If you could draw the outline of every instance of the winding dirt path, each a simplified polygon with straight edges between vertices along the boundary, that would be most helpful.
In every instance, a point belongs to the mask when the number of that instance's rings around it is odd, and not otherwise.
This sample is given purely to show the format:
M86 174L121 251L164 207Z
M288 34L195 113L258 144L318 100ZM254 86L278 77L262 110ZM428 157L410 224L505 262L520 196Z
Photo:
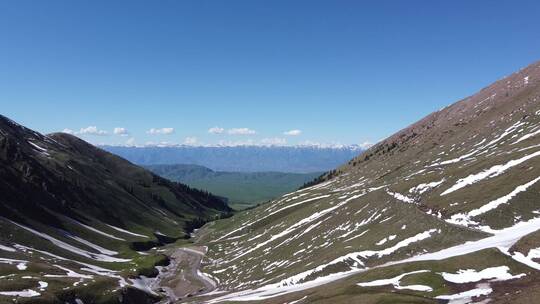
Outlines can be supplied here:
M168 297L159 303L172 303L187 298L208 293L216 289L217 285L211 278L203 274L200 270L202 258L206 255L206 247L193 247L191 248L173 248L169 254L171 261L170 265L160 274L158 286L156 291L163 293Z

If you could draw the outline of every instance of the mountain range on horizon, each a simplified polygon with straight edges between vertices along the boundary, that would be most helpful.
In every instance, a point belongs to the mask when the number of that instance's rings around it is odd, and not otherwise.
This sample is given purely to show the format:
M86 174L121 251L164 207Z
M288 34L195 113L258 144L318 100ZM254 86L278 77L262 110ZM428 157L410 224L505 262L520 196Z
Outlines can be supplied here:
M124 146L99 146L105 150L120 156L138 165L163 165L190 164L203 166L216 171L241 172L270 172L303 173L323 172L331 170L357 156L362 152L362 148L356 145L323 146L200 146L180 145L182 146L146 146L142 147Z

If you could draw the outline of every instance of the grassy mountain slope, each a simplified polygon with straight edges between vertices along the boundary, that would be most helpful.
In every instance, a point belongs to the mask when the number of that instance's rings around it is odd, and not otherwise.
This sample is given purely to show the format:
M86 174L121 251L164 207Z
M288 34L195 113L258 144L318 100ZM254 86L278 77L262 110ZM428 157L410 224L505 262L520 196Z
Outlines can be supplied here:
M183 240L194 222L200 218L211 219L231 211L222 199L178 183L171 182L110 153L104 151L68 134L53 134L45 136L21 126L5 117L0 116L0 224L0 303L9 302L18 294L20 303L56 303L73 302L78 298L88 302L118 303L144 291L136 278L141 274L151 275L154 271L153 265L166 263L166 258L155 251L141 252L159 245ZM144 302L150 298L139 296L137 301Z
M540 246L538 234L540 223L540 62L537 62L452 105L430 115L379 143L348 163L323 177L318 184L283 196L268 204L205 227L208 233L202 242L208 244L211 262L203 270L220 282L220 289L227 292L214 297L210 302L261 301L267 303L281 303L296 300L302 303L348 303L355 300L362 303L433 303L458 297L465 301L491 299L493 303L505 303L510 298L516 303L525 303L538 294Z
M220 196L226 197L230 206L235 209L244 209L272 199L297 189L305 183L321 175L323 173L304 173L260 172L232 172L214 171L203 166L193 165L175 164L177 165L150 165L144 167L157 174L168 179L186 184L194 188L205 190Z

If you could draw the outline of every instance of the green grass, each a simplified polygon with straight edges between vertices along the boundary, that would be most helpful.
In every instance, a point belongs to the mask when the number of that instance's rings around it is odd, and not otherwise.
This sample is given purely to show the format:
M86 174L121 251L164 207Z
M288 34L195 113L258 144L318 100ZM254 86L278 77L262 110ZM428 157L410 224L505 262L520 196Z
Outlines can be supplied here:
M226 197L229 201L229 205L234 209L238 210L245 209L270 200L286 193L296 190L305 183L312 180L321 174L320 172L302 174L298 173L266 172L225 172L213 171L205 167L194 165L153 165L145 167L155 173L171 180L181 182L195 188L205 190L219 196Z

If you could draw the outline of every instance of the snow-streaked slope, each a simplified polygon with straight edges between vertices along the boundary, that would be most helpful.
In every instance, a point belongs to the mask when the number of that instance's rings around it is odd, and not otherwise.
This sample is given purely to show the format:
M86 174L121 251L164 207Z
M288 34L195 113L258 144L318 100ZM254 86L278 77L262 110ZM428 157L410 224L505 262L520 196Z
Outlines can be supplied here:
M322 182L286 195L269 203L208 227L212 232L202 239L210 247L204 271L220 279L219 289L232 292L211 301L227 301L268 300L330 283L335 284L354 274L389 266L421 262L440 263L445 260L493 249L498 255L531 267L539 263L526 254L509 250L522 238L540 229L539 183L540 167L540 137L536 136L540 126L540 64L536 63L455 104L434 113L383 141L328 175ZM496 283L484 288L480 287L464 293L427 295L434 299L464 298L497 293ZM400 289L399 277L391 277L388 284ZM429 287L418 287L428 293ZM524 277L511 277L519 282ZM528 76L527 86L522 82Z

